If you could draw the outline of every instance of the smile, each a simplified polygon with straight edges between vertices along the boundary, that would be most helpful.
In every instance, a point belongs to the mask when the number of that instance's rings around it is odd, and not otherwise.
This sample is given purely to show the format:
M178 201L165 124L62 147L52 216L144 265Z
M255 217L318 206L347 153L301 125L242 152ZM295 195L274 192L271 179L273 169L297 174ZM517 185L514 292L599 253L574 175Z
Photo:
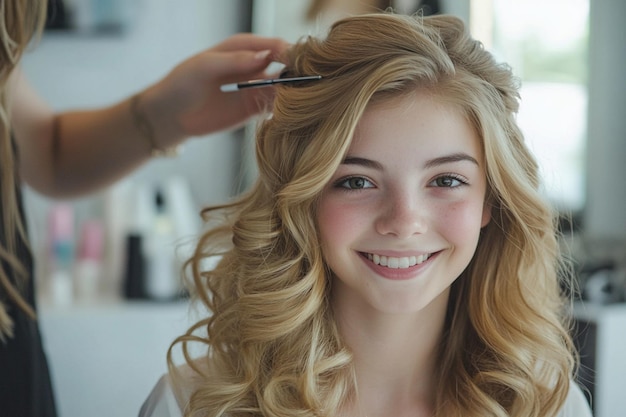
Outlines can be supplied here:
M367 253L367 258L375 264L386 267L392 269L405 269L422 263L429 259L432 254L424 254L416 256L404 257L392 257L381 255Z

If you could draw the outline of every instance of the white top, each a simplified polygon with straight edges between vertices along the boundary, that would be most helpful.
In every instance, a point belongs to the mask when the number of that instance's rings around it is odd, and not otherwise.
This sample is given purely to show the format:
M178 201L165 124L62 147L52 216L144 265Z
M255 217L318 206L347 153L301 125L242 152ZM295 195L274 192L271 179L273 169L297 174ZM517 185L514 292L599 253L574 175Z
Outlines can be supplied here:
M172 389L169 376L164 374L160 379L142 406L138 417L182 417L182 411L183 405L179 405ZM557 417L593 417L589 405L580 388L574 381L570 385L570 389L564 405Z
M178 404L170 383L168 375L163 375L159 380L142 406L139 412L139 417L182 417L182 407Z

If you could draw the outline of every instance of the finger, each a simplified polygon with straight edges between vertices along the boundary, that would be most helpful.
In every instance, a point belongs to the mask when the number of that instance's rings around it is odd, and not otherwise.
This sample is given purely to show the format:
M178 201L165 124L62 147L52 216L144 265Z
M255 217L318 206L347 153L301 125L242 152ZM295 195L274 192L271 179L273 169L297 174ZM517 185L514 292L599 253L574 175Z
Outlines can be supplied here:
M243 77L264 77L264 71L272 61L270 50L265 50L257 52L247 51L231 52L220 54L220 59L212 61L211 64L214 68L216 73L224 74L224 78Z
M257 51L270 50L275 58L283 54L291 45L281 38L273 37L266 37L248 33L240 33L242 34L233 35L214 47L213 50L221 52L236 51L241 51L245 50L252 51Z

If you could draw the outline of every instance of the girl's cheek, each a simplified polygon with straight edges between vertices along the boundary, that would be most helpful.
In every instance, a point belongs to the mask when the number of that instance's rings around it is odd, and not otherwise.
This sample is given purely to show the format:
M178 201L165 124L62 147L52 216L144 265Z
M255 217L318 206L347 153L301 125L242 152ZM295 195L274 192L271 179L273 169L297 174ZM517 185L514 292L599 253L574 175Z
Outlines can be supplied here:
M440 226L456 234L464 234L478 229L482 226L483 218L483 205L471 201L464 200L440 206L436 209L440 222Z

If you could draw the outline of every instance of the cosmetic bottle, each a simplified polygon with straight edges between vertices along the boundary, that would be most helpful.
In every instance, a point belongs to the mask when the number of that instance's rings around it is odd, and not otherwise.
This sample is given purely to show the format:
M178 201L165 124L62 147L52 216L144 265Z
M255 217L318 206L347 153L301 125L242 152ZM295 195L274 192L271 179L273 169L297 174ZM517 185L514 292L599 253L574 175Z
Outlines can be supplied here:
M48 276L48 287L51 304L55 306L68 306L72 304L73 300L72 267L74 252L74 215L72 206L65 204L56 204L50 209L48 220L48 245L49 249Z
M125 245L127 233L132 221L135 217L135 209L137 205L134 183L130 178L126 178L111 186L105 194L103 213L103 227L106 232L104 241L100 291L103 297L112 299L121 296L122 281L125 273Z
M126 179L113 186L107 196L104 219L105 219L106 240L104 277L101 287L106 295L113 293L128 299L140 299L147 298L145 291L145 242L154 221L154 205L153 188L144 182L131 179Z
M74 268L74 279L73 284L75 299L79 302L91 302L96 301L99 297L103 298L100 292L100 286L102 273L103 257L104 233L102 223L97 220L88 220L82 224L77 254L76 262Z
M185 263L192 255L195 249L200 231L202 227L201 218L199 214L200 210L194 202L188 180L179 175L168 177L163 183L163 191L167 204L168 213L172 223L175 242L174 252L175 256L176 268L180 271Z
M147 298L146 287L145 259L143 245L144 240L142 235L138 233L129 233L126 238L126 257L124 273L124 286L123 291L125 299L143 299Z
M161 301L172 300L179 295L180 287L178 283L179 274L176 267L175 256L175 234L166 199L161 189L157 187L154 194L154 220L152 226L147 235L145 244L146 262L145 288L148 298Z

